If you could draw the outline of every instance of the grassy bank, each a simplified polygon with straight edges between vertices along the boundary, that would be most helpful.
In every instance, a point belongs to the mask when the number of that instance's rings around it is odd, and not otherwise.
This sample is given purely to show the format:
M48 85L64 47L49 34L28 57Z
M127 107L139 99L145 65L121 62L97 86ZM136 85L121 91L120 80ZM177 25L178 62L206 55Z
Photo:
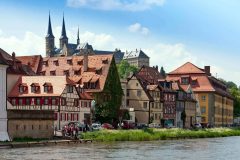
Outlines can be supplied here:
M90 139L98 141L140 141L161 140L171 139L200 138L208 138L219 137L236 136L240 136L240 129L238 128L213 128L209 129L197 130L175 129L155 129L135 130L102 130L100 131L83 133L82 138L85 139Z

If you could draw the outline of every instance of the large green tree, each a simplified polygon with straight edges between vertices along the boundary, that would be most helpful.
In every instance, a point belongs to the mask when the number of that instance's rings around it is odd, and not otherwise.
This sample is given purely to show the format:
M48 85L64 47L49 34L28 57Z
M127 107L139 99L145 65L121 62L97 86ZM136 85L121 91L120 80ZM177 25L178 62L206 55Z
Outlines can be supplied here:
M130 74L130 73L134 73L138 71L138 68L134 66L129 64L126 60L122 60L117 66L118 71L120 78L124 78L123 79L127 78Z

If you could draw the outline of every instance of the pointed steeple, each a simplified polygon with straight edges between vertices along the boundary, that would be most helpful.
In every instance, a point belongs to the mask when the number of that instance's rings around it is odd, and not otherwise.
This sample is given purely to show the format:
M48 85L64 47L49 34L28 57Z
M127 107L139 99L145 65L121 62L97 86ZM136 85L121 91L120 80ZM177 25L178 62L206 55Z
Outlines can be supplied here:
M60 39L67 39L66 31L65 26L64 14L63 13L63 17L62 30Z
M78 27L77 40L77 45L81 44L80 43L79 32L79 27Z
M46 38L54 38L54 36L52 32L51 19L50 14L50 10L49 12L49 16L48 29L47 33Z

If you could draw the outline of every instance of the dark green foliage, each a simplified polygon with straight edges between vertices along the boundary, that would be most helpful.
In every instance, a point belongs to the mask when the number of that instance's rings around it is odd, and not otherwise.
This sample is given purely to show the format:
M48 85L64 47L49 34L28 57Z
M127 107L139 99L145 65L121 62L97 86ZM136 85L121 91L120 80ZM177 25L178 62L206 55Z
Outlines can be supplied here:
M120 78L124 78L123 79L127 78L130 74L132 71L132 73L136 73L138 70L138 68L129 64L126 60L122 60L120 63L120 64L117 65L117 67Z
M147 128L149 129L137 130L104 130L93 132L89 132L83 133L83 139L92 139L98 141L140 141L161 140L172 139L201 138L212 138L217 137L236 136L240 136L240 129L238 128L220 128L202 129L198 130L176 129L159 129Z
M123 94L119 77L115 63L114 58L113 58L112 62L110 65L109 71L104 88L103 92L95 94L96 105L95 114L96 121L100 121L102 123L104 122L113 123L117 121L118 121L118 116L120 105L121 105L122 95Z
M165 77L166 77L166 73L163 67L163 65L160 70L160 74Z
M181 119L183 122L183 128L185 128L186 116L186 114L185 109L181 114Z
M125 110L123 114L123 115L122 119L125 120L130 120L130 115L128 110Z

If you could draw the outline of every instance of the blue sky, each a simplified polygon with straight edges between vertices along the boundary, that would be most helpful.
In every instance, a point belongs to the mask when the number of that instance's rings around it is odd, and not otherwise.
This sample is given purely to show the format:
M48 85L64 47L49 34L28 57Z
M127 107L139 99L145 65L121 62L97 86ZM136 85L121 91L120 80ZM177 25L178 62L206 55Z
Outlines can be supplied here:
M119 48L124 51L129 50L141 49L147 53L151 58L151 65L155 65L164 66L166 71L170 71L189 60L200 67L207 65L211 65L212 74L227 80L231 80L240 85L240 68L238 64L240 57L240 49L239 45L240 39L240 2L236 0L180 0L80 0L43 0L39 1L33 0L9 0L7 1L0 1L1 18L0 33L0 47L10 53L14 51L19 55L44 54L44 39L47 30L48 12L51 11L52 25L57 47L62 23L62 17L64 12L68 37L70 42L76 42L76 34L78 25L80 30L80 38L82 42L88 42L92 44L95 49L112 50Z

